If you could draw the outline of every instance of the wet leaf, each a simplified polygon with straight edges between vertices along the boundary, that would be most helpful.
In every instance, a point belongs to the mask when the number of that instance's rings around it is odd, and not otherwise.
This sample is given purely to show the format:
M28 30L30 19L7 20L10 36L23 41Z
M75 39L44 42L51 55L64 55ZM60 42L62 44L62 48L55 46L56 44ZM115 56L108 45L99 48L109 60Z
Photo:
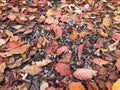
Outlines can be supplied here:
M80 68L79 69L75 69L77 70L73 73L74 77L75 77L80 80L85 80L90 79L94 76L96 75L97 71L88 69ZM86 75L86 73L87 73L87 74Z
M68 47L67 46L63 46L57 49L57 54L59 55L68 50Z
M100 58L94 58L92 61L92 62L101 66L107 64L109 64L109 61L104 60Z
M120 90L120 79L118 79L112 86L112 90Z
M57 63L55 66L55 70L60 73L60 75L64 76L68 76L71 75L71 71L69 66L67 64L61 63Z
M78 82L71 82L68 87L69 87L69 90L85 90L84 85L83 87L82 83Z
M32 65L28 65L24 67L21 71L27 73L32 74L30 75L35 75L39 73L41 70L42 72L42 67L50 63L52 61L48 59L45 59L45 60L34 62L32 62Z
M73 40L77 39L77 33L74 29L70 35L70 39Z

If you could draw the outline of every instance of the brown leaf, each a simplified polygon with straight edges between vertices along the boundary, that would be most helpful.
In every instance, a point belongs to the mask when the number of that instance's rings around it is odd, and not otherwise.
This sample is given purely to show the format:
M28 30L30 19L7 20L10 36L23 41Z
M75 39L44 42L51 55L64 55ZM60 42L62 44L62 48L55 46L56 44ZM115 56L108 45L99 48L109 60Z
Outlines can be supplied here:
M97 71L88 69L87 69L82 68L78 69L73 73L74 77L75 77L80 80L84 80L91 79L95 74L96 76ZM87 73L87 74L86 75L86 73Z
M40 68L50 63L52 61L48 59L46 59L46 60L34 62L32 62L32 65L28 65L24 67L21 71L27 73L32 74L30 75L35 75L39 73L39 72L43 70Z
M90 81L87 81L87 84L88 90L99 90L95 82L93 81L94 82Z
M68 50L68 47L67 46L63 46L57 49L57 54L59 55Z
M6 67L6 63L4 62L2 63L0 63L0 74L3 74Z
M109 49L109 51L113 51L117 49L117 45L119 44L119 40L115 41L112 45L111 43L108 47Z
M64 76L68 76L71 75L71 71L69 66L67 64L61 63L57 63L55 66L55 70L60 73L60 75Z
M112 83L109 82L111 81L106 81L105 84L108 90L112 90Z
M101 66L107 64L109 64L109 61L104 60L100 58L94 58L92 61L92 62Z
M10 51L3 53L0 52L0 56L4 57L8 57L13 55L16 54L22 54L28 51L28 50L30 46L31 45L25 44L27 45L23 45L17 48L11 49Z
M49 87L44 90L63 90L63 88L59 88Z
M103 38L98 38L96 44L95 43L94 48L101 48L103 45Z
M83 83L77 82L71 82L68 87L69 87L69 90L85 90L85 87L81 84Z
M62 15L60 19L62 22L67 22L67 15Z
M26 34L24 35L32 33L32 29L30 29L26 30L23 34Z
M106 32L101 29L99 29L98 32L99 36L100 34L101 36L107 38L105 37L109 37L108 36L107 32Z
M120 56L120 49L116 49L114 52L116 56L117 55L119 58Z
M72 53L69 53L65 54L65 56L63 58L58 61L58 62L65 63L69 63L71 61Z
M78 46L78 58L80 62L82 54L82 53L85 43L84 43Z

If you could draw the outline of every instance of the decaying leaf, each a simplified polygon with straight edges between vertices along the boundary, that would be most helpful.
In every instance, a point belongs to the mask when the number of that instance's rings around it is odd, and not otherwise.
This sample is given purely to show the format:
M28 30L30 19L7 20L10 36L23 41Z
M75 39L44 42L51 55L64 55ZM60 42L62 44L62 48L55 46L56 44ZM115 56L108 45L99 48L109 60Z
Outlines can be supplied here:
M0 46L1 46L7 42L3 39L0 39Z
M88 69L87 69L82 68L78 69L73 73L74 77L75 77L80 80L84 80L91 79L95 74L96 76L97 71Z
M85 87L81 84L83 83L77 82L71 82L68 87L69 87L69 90L85 90Z
M112 86L112 90L120 90L120 79L118 79Z
M70 35L70 39L73 40L77 39L77 34L76 30L73 30L71 34Z
M63 46L57 49L57 54L59 55L68 50L68 47L67 46Z
M71 75L71 71L69 66L67 64L61 63L57 63L55 66L56 71L60 73L60 75L64 76L68 76Z
M104 60L100 58L94 58L92 61L92 62L101 66L109 63L109 61Z
M48 59L45 59L45 60L34 62L31 63L33 64L25 66L21 71L27 73L32 74L30 75L35 75L39 73L41 70L42 72L42 68L40 68L50 63L52 61Z
M28 50L30 46L29 44L25 44L27 45L23 45L16 48L12 49L7 52L4 53L0 52L0 56L4 57L8 57L13 55L16 54L22 54L28 51Z

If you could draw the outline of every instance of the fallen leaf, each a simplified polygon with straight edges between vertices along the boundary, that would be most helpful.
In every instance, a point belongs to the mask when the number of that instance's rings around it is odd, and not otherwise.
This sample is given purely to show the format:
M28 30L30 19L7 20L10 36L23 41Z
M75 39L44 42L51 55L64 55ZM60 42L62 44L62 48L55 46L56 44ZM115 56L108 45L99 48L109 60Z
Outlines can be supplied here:
M19 46L20 44L17 42L11 41L7 43L8 47L11 48L15 48Z
M82 54L82 53L85 43L84 43L78 46L78 58L80 62Z
M28 12L33 13L37 11L37 8L28 7L27 10Z
M16 15L12 13L11 13L7 16L10 20L14 21L16 19Z
M8 57L13 55L16 54L22 54L26 52L27 50L28 52L28 50L30 46L31 45L25 44L27 45L23 45L17 48L11 49L10 51L2 53L0 51L0 56L4 57Z
M115 65L120 72L120 59L119 57L116 61Z
M40 90L46 90L47 87L49 87L49 85L46 81L42 81L40 86Z
M78 69L73 73L74 77L75 77L80 80L84 80L91 79L95 74L96 76L97 71L88 69L87 69L82 68ZM87 74L86 75L86 73L87 73Z
M87 81L87 84L88 90L99 90L97 84L96 86L96 82L92 81Z
M116 49L114 52L116 56L117 55L119 58L120 56L120 49Z
M71 71L69 66L67 64L61 63L57 63L55 66L55 70L60 73L60 75L64 76L68 76L71 75Z
M49 17L53 15L54 14L52 9L48 9L46 13L46 16Z
M8 35L6 36L13 37L13 33L9 30L5 30L5 33Z
M110 16L109 15L105 15L105 18L103 18L103 23L102 21L103 25L108 26L110 26L111 22Z
M103 38L98 38L96 44L95 43L94 48L101 48L103 45Z
M113 51L117 49L117 45L119 44L119 40L115 41L112 45L111 43L108 47L109 51Z
M107 32L106 32L101 29L99 29L98 32L99 36L100 34L101 36L107 38L105 37L109 37L108 36Z
M112 34L112 39L115 40L120 40L120 34L115 32Z
M30 29L26 30L23 34L26 34L24 35L32 33L32 29Z
M120 90L120 79L118 79L112 86L112 90Z
M63 46L57 49L57 55L59 55L68 50L68 47L67 46Z
M34 62L31 63L33 64L25 66L21 71L27 73L29 73L31 75L35 75L39 73L41 70L42 72L42 67L50 63L52 61L48 59L45 59L45 60Z
M1 46L7 42L3 39L0 39L0 46Z
M62 22L67 22L67 15L62 15L60 19Z
M92 61L92 62L101 66L107 64L109 64L109 61L104 60L100 58L94 58Z
M48 17L45 21L45 23L50 24L54 23L54 18L52 17Z
M66 0L60 0L62 1L60 2L65 4L66 2Z
M59 88L49 87L44 90L63 90L63 88Z
M74 29L70 35L70 39L73 40L77 39L77 33Z
M62 31L61 27L57 26L53 28L53 30L55 34L55 39L57 39L61 37L62 35Z
M4 62L2 63L0 63L0 74L3 74L6 67L6 63Z
M48 46L46 50L46 54L51 54L54 48L54 45L49 45L51 46Z
M77 82L71 82L68 87L69 87L69 90L85 90L85 87L81 84L83 83Z
M58 62L65 63L69 63L71 61L72 53L69 53L65 54L65 56L63 58L58 61Z
M112 90L112 85L110 81L106 81L105 84L108 90Z
M79 33L80 38L83 38L91 33L91 32L87 30L84 30Z

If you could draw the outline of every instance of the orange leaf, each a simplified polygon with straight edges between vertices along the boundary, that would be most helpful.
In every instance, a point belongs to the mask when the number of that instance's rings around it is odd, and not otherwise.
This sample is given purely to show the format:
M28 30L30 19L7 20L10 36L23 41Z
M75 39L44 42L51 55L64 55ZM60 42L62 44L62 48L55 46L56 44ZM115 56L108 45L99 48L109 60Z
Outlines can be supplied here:
M92 62L101 66L105 64L108 64L109 62L110 61L106 61L100 58L94 58L92 61Z
M15 48L19 46L19 44L17 42L11 41L7 43L10 48Z
M78 82L71 82L68 87L69 87L69 90L85 90L84 85L83 87L82 83Z
M82 30L84 31L81 31L79 35L80 35L80 38L83 38L91 33L91 32L87 30Z
M70 35L70 39L73 40L77 39L77 33L74 29Z
M120 90L120 79L119 79L113 84L112 89L113 90Z
M27 9L28 12L32 13L37 11L37 8L33 8L29 7Z
M68 47L67 46L63 46L57 49L57 54L59 55L66 51L67 49L68 51Z
M111 85L110 81L106 81L108 82L105 82L105 84L108 90L111 90L112 88L112 83Z
M87 69L81 68L79 69L78 69L73 73L74 77L75 77L80 80L84 80L91 79L97 72L98 71Z
M61 63L57 63L55 66L56 71L60 73L60 75L65 76L71 75L71 71L69 66L67 64Z

